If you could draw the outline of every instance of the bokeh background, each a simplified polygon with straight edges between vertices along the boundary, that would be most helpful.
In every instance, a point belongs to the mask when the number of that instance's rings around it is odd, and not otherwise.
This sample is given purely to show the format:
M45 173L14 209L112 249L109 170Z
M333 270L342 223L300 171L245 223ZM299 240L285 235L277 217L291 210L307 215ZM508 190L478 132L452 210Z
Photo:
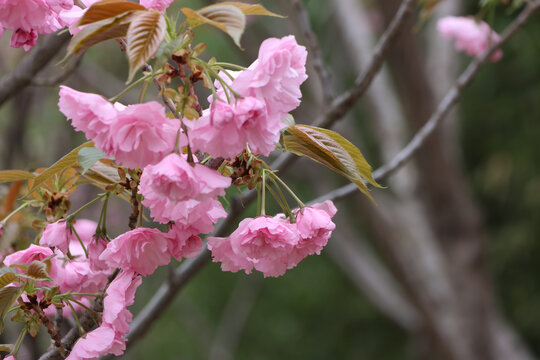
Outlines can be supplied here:
M244 360L308 359L456 359L456 343L475 359L527 359L540 355L540 42L540 16L536 16L505 45L502 61L485 66L464 93L459 104L411 163L383 183L387 188L372 191L377 207L356 193L338 203L337 230L321 256L311 256L280 278L263 279L261 275L221 272L217 263L208 264L188 285L140 341L130 345L124 359L237 359ZM456 53L435 31L436 20L445 15L477 14L479 10L478 0L444 0L425 23L420 23L417 10L388 54L388 60L371 89L335 128L358 146L375 169L383 164L405 144L433 110L471 58ZM322 84L309 58L307 82L303 86L304 101L293 114L298 123L310 123L329 106L324 93L337 95L351 87L369 59L373 46L401 1L303 0L330 79ZM29 86L0 107L0 168L29 170L46 167L84 141L84 135L76 133L57 109L58 86ZM266 38L295 34L300 44L307 42L294 0L261 1L264 6L286 18L251 17L242 44L245 50L237 49L229 38L212 27L201 27L196 30L196 41L208 43L206 55L247 66L256 58L258 46ZM96 92L110 98L122 90L127 74L127 62L114 41L92 47L64 83L80 91ZM285 178L306 202L346 183L345 179L303 158L290 168ZM163 267L143 282L132 310L136 314L150 300L170 271ZM9 31L0 41L0 77L9 73L27 53L9 47ZM110 222L113 235L126 230L128 213L123 204L115 202ZM493 12L492 25L500 33L519 13L501 5ZM462 331L447 335L437 327L439 318L457 320ZM167 13L178 13L181 7L200 8L209 1L177 0ZM75 196L74 203L91 199L96 190L82 185ZM54 61L37 76L45 80L63 71ZM47 342L28 343L26 358L35 359ZM452 298L432 296L433 288L450 284ZM122 101L136 102L137 92L131 92ZM15 333L10 324L4 335L6 342ZM445 269L443 279L431 266ZM97 218L91 210L85 215Z

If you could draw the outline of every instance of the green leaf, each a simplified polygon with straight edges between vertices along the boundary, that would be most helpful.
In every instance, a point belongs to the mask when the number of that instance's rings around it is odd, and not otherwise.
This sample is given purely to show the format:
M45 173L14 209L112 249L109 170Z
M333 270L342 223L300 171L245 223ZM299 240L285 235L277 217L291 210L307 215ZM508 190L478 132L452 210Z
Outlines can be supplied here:
M77 24L77 26L85 25L96 22L116 16L124 13L128 11L139 10L147 10L144 6L136 3L124 0L103 0L93 4L93 5L88 8Z
M131 23L127 32L127 48L126 52L130 63L130 68L128 82L132 80L136 72L155 54L166 35L167 25L165 18L159 11L151 10L152 11L139 12L133 15Z
M5 287L0 290L0 333L2 333L4 328L4 321L5 317L12 306L22 293L22 289L18 287Z
M163 42L159 47L156 53L155 57L156 59L154 63L154 69L157 70L162 68L170 57L177 51L177 49L181 47L183 42L183 37L179 37L174 39L170 42Z
M94 147L81 148L77 155L77 161L79 165L83 168L82 174L85 174L88 169L94 165L98 161L101 159L106 158L106 156L101 150Z
M382 187L373 179L371 166L367 162L359 149L347 140L337 133L329 130L305 125L295 125L287 128L287 131L292 135L287 135L283 136L283 144L286 150L300 156L305 156L324 165L345 177L350 181L356 184L360 190L364 194L374 201L370 194L366 185L365 181L377 187Z
M208 24L214 26L228 34L233 40L238 47L240 47L240 39L245 29L246 21L245 15L238 7L231 5L224 5L220 3L202 8L196 11L188 8L183 8L181 10L187 18L188 23L192 28L202 24Z
M87 142L74 149L69 153L63 157L50 167L36 177L33 182L32 186L29 192L33 192L42 184L51 177L60 172L73 166L77 164L77 156L79 151L83 148L93 146L93 142Z
M0 171L0 183L10 182L22 180L33 179L34 175L31 173L26 171L18 170L3 170L5 171Z

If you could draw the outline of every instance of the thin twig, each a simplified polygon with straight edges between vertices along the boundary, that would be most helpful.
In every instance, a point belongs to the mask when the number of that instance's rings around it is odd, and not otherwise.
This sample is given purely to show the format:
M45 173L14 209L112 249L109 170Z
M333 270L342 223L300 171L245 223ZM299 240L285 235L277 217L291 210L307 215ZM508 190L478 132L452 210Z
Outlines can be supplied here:
M77 70L83 59L83 54L76 59L78 60L73 61L66 66L61 73L55 75L47 78L36 78L31 81L31 85L35 86L46 87L56 86L60 84L66 80L71 75Z
M42 42L31 50L31 52L23 58L19 65L10 73L0 80L0 106L6 101L20 92L24 88L30 85L35 75L39 73L55 56L65 44L67 44L71 37L68 31L60 34L54 34L50 35Z
M309 16L301 0L291 0L294 10L295 10L309 50L308 52L312 58L314 68L319 78L323 93L325 104L330 104L334 98L330 75L325 68L317 38L313 31L309 20Z

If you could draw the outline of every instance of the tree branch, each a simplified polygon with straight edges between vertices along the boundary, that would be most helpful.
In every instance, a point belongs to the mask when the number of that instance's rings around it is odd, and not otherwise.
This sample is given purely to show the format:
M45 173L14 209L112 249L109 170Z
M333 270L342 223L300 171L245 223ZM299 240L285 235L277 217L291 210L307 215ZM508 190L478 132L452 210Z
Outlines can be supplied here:
M25 56L18 66L12 72L5 76L0 81L0 106L6 101L15 95L25 87L30 85L35 75L41 71L55 56L66 43L70 40L71 36L68 31L62 33L49 35L45 40L31 50L29 54Z
M325 105L331 103L334 96L330 76L325 67L322 58L320 48L318 44L317 38L313 31L309 20L309 16L301 0L291 0L291 3L295 11L309 50L308 52L311 56L314 68L319 78L323 93Z
M31 80L31 85L36 86L44 86L42 87L56 86L63 82L72 74L77 70L83 59L83 54L75 60L71 62L65 67L61 73L52 76L47 78L36 78Z

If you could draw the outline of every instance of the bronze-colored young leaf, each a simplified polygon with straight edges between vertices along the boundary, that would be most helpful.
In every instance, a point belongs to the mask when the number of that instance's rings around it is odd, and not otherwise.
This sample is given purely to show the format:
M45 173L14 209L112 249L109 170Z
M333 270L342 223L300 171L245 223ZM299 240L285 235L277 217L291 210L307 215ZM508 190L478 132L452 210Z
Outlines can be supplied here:
M159 11L151 10L153 11L140 12L134 15L127 33L127 54L130 64L130 68L128 82L130 82L136 73L156 52L165 37L167 26L164 16Z
M22 289L18 287L14 287L10 286L11 287L5 287L0 290L0 333L2 333L4 328L4 319L10 309L14 303L22 293Z
M22 180L33 179L34 175L31 173L26 171L20 170L3 170L5 171L0 171L0 183L10 182Z
M137 10L128 11L116 16L92 23L85 27L72 38L68 46L67 51L66 58L73 54L78 54L83 52L92 46L103 41L122 37L126 36L130 21L132 16Z
M85 147L93 146L93 142L87 142L74 149L69 153L63 157L50 167L41 173L34 179L32 184L30 185L31 187L29 191L30 193L37 189L41 184L56 174L77 164L77 158L79 150Z
M202 8L196 11L188 8L183 8L181 10L187 18L189 25L193 27L203 24L209 24L227 33L233 40L238 47L240 47L240 39L245 29L246 21L244 13L236 6L219 3Z
M140 4L129 1L123 0L102 0L91 5L86 11L77 24L78 26L85 25L96 22L116 16L124 13L128 11L139 10L146 11L146 8Z
M26 275L30 278L37 281L41 281L50 279L50 278L47 272L47 266L44 262L40 261L34 260L28 267Z
M246 15L260 15L278 17L283 18L283 16L269 11L260 4L251 4L239 2L226 1L218 3L221 5L230 5L234 6L238 8Z
M329 130L305 125L294 125L286 129L292 135L285 135L283 138L283 144L287 150L300 156L306 156L328 167L334 171L342 175L357 185L359 189L373 201L364 182L365 181L377 187L380 187L371 175L371 167L367 162L361 153L354 145L337 133Z
M14 344L0 344L0 351L7 352L11 352L14 348Z
M10 268L6 268L9 269L14 270L13 272L6 272L1 275L0 276L0 288L2 288L8 285L17 279L16 271L14 269Z

